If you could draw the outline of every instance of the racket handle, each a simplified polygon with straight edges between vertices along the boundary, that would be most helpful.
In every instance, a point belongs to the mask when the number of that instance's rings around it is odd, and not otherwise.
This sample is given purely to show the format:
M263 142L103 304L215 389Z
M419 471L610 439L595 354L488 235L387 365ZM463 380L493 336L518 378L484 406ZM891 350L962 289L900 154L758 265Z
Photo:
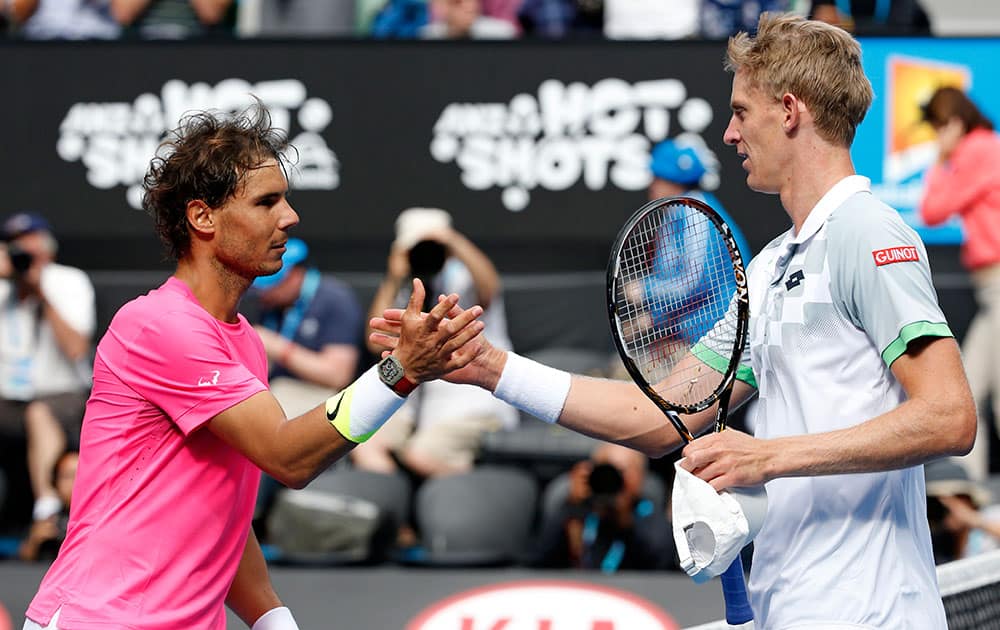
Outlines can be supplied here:
M735 626L745 624L753 619L753 614L749 602L745 582L741 557L737 556L729 567L721 576L726 612L726 620L728 624Z

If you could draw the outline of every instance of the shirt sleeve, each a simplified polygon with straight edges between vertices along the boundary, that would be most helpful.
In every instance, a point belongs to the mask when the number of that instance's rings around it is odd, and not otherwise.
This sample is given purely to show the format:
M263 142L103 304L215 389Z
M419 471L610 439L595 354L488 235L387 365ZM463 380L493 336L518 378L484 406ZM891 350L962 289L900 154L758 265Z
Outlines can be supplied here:
M736 333L738 312L737 301L735 297L730 302L724 317L717 322L695 345L691 352L700 360L719 373L725 373L729 366L732 356L732 350ZM749 346L749 335L747 333L735 378L756 388L757 384L752 368Z
M162 410L187 435L221 412L267 388L235 355L222 333L211 322L183 312L165 313L147 323L127 348L127 357L118 370L120 378L138 394Z
M854 324L865 332L878 349L888 367L905 352L910 342L921 337L949 337L953 335L939 306L933 285L925 247L916 232L904 224L895 211L882 205L877 212L868 213L858 212L830 217L828 238L831 284L834 302Z

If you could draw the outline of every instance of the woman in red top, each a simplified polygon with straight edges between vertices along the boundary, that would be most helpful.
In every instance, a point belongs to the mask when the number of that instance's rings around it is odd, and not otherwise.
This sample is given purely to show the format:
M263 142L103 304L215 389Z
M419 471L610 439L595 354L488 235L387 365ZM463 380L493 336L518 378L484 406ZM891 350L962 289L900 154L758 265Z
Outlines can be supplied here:
M965 240L962 246L962 262L971 274L979 309L966 334L962 349L964 362L972 392L980 409L989 394L993 394L994 418L1000 423L1000 341L1000 169L1000 137L995 133L993 124L961 90L953 87L941 87L923 108L924 119L935 129L939 151L938 161L927 173L924 195L920 210L923 221L929 225L939 224L956 215L960 216L964 226ZM979 438L967 462L971 476L981 479L988 475L988 428L980 421Z

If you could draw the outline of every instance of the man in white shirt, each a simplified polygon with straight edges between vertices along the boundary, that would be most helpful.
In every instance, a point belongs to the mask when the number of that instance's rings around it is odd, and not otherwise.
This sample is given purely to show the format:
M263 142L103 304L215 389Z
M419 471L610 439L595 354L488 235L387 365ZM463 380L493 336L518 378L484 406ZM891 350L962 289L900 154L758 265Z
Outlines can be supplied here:
M82 270L55 263L57 243L46 220L37 214L20 213L9 217L0 228L5 245L0 260L0 430L6 442L24 440L27 451L28 474L35 500L33 519L38 521L47 519L60 512L62 505L53 484L52 473L59 456L68 448L76 449L85 405L90 387L90 349L96 323L95 293L88 276Z
M849 152L857 128L872 102L872 89L862 70L860 45L842 29L788 15L764 15L754 38L740 33L729 41L727 68L735 73L731 98L732 116L723 139L740 154L750 189L778 195L794 226L766 247L749 266L750 325L746 364L732 394L737 405L760 392L754 437L734 430L702 436L683 448L683 467L718 489L767 483L768 513L756 540L749 590L757 626L773 630L807 628L814 630L944 628L946 624L934 571L921 464L943 456L968 453L976 435L975 409L955 342L936 301L924 246L893 210L873 197L866 178L856 176ZM548 368L508 352L487 348L470 366L450 378L491 389L496 396L549 421L659 456L679 446L679 437L660 412L633 384L589 379ZM683 418L695 435L710 427L715 410ZM391 320L376 325L391 334Z

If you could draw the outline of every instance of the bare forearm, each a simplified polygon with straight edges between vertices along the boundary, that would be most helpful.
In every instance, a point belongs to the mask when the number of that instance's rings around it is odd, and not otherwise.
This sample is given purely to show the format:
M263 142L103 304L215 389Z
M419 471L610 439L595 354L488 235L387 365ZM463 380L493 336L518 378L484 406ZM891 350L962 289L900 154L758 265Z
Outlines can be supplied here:
M226 603L248 626L252 626L260 616L269 610L282 605L270 581L266 563L254 532L251 530L235 577L227 596Z
M941 409L923 400L909 400L892 411L850 428L826 433L779 438L770 441L772 468L769 478L780 477L859 473L893 470L918 465L937 458L952 455L961 455L968 452L968 441L964 429L948 427L947 419L954 410Z
M656 458L680 445L680 439L658 408L632 382L590 378L579 375L572 375L567 393L557 420L558 424L577 432L600 439L619 443L642 451ZM479 371L475 372L471 382L495 393L505 370L518 368L515 359L526 360L491 347L478 362ZM530 392L534 383L544 381L547 377L543 371L540 379L530 378L514 379L513 383L529 384L524 391L517 392L521 386L512 386L516 396L527 401L537 396L544 397L549 390ZM696 432L707 424L704 417L688 418Z
M280 424L274 434L273 439L263 446L266 452L262 454L260 467L287 486L295 488L303 487L356 446L354 442L346 439L328 421L324 403L299 417Z
M276 399L268 391L263 391L213 417L208 426L210 430L226 442L244 454L261 469L286 486L300 489L356 445L343 436L327 419L324 403L296 418L288 420Z
M568 396L558 423L577 432L607 441L619 443L641 451L652 457L659 457L681 445L680 437L660 410L631 382L589 378L584 376L574 375ZM698 429L704 428L699 424Z

